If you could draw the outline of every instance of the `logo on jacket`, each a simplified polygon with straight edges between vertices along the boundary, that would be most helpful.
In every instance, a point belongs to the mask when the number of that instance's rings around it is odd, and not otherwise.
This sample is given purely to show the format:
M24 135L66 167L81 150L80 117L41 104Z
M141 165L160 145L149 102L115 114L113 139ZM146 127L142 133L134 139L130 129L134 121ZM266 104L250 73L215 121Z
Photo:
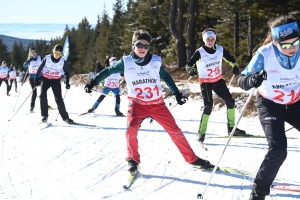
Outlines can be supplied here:
M277 118L275 117L265 117L264 120L277 120Z
M133 67L126 67L126 70L135 70L135 68Z
M268 73L279 73L278 69L272 69L268 71L266 72Z
M216 60L217 58L217 56L209 58L209 60Z
M139 72L138 71L137 76L145 76L149 75L149 71L145 71L147 72Z

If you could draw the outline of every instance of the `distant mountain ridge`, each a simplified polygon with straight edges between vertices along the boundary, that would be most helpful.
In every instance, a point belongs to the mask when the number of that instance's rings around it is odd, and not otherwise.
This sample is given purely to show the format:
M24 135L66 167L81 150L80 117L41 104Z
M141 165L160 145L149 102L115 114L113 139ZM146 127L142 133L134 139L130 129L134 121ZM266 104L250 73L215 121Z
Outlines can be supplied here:
M9 51L13 50L12 49L12 47L15 41L18 43L21 42L24 47L27 48L30 43L35 43L36 41L37 40L29 39L23 39L9 36L3 35L0 34L0 38L2 38L4 44L8 47Z

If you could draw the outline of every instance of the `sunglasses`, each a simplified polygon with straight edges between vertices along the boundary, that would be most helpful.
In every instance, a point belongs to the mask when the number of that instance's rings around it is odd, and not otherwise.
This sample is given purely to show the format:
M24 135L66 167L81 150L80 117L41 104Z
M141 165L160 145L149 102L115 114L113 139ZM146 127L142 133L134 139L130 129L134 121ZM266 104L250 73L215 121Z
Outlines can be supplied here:
M147 50L149 50L151 46L148 44L144 44L139 42L133 45L138 48L143 48Z
M282 49L288 49L292 47L293 45L295 47L299 45L299 43L300 39L298 39L292 43L279 43Z
M54 52L54 55L58 57L62 56L62 53L60 53Z

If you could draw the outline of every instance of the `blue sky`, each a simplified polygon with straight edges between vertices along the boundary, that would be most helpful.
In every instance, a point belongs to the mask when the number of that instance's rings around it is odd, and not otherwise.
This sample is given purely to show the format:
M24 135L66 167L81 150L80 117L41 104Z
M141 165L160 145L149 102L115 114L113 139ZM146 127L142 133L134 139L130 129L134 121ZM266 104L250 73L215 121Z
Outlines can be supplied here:
M113 17L114 12L112 9L114 3L115 5L116 0L52 0L48 1L42 0L0 0L1 15L0 20L0 35L10 36L25 39L38 39L49 40L63 35L66 24L71 28L76 27L85 16L91 25L95 25L97 21L97 16L101 16L104 10L108 13L109 17ZM123 0L123 8L125 9L128 0Z
M0 20L0 24L15 23L22 23L33 24L37 23L42 24L48 23L59 24L59 23L66 24L78 24L85 16L90 24L96 24L98 14L100 17L105 8L111 18L113 15L112 5L115 4L116 0L52 0L48 1L42 0L0 0L1 15ZM125 9L127 0L123 0Z

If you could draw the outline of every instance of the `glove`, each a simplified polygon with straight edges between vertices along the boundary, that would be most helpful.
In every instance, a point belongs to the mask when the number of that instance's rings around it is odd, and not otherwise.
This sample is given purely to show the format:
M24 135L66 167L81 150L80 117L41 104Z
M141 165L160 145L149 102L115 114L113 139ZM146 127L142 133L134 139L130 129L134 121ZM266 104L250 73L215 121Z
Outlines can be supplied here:
M104 88L104 84L102 80L99 85L101 88Z
M175 93L177 103L180 105L183 105L185 103L187 103L185 102L189 99L187 97L183 96L181 92L177 91L179 92Z
M265 71L263 70L260 72L258 72L250 76L250 83L249 85L256 88L260 86L262 84L263 80L266 80L266 76L267 76Z
M40 86L41 82L41 79L35 79L34 82L35 87L36 87Z
M190 76L193 76L198 74L197 69L195 65L192 67L188 65L186 65L186 70L189 72Z
M66 86L65 88L67 89L71 89L69 88L71 87L69 83L67 81Z
M234 66L233 71L234 76L235 75L239 75L239 68L236 66Z
M90 82L89 82L85 85L84 89L86 93L90 93L93 91L91 89L98 84L95 79L91 79Z
M26 61L29 62L33 60L34 59L33 56L29 56Z

